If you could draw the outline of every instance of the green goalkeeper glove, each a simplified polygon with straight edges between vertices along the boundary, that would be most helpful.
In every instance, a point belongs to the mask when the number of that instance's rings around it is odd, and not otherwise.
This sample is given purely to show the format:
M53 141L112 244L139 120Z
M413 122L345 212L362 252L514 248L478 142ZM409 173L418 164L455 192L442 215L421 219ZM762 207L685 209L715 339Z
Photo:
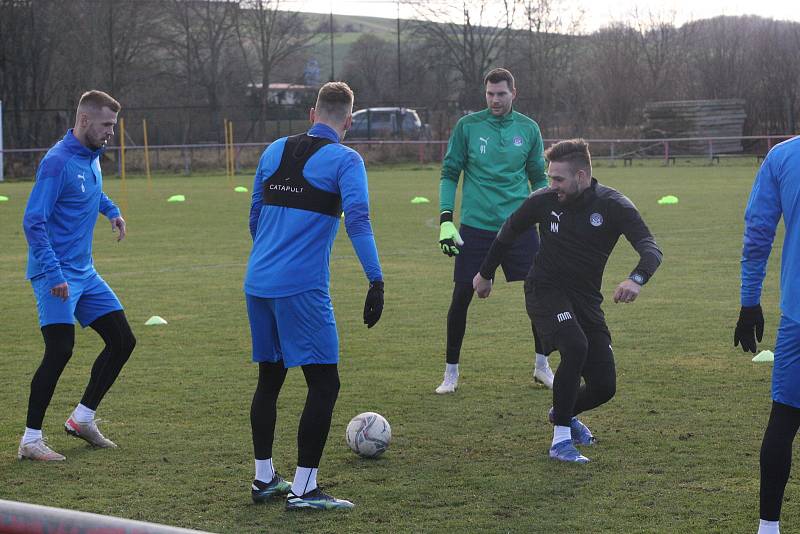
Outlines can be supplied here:
M439 243L443 253L451 257L460 253L458 246L465 244L452 221L452 212L441 212L440 219L440 236Z

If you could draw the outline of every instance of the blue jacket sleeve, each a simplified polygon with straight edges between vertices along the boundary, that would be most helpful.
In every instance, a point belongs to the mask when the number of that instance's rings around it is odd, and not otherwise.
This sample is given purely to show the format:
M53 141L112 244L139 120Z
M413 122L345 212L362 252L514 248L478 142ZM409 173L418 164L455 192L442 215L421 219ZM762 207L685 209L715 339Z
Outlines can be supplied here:
M270 144L263 153L259 162L254 178L249 219L249 226L251 237L255 239L258 223L263 205L263 182L273 174L279 166L286 140L283 138Z
M261 167L259 166L255 175L253 187L249 219L249 228L252 240L255 240L258 221L259 220L262 207L263 193L261 185L260 171Z
M369 216L369 202L366 170L362 158L353 151L345 161L340 170L340 174L338 179L343 208L345 215L345 227L357 256L369 281L383 280L382 272Z
M61 270L60 263L50 242L47 227L48 220L52 212L63 186L63 174L59 168L49 165L45 161L40 167L24 213L23 222L23 228L31 253L42 268L50 286L54 287L67 282Z
M782 213L779 185L773 167L773 159L768 155L757 174L745 213L745 224L741 265L741 306L752 306L759 303L768 260L772 247L777 225Z
M121 216L120 210L108 196L101 192L99 208L99 212L106 216L110 220Z

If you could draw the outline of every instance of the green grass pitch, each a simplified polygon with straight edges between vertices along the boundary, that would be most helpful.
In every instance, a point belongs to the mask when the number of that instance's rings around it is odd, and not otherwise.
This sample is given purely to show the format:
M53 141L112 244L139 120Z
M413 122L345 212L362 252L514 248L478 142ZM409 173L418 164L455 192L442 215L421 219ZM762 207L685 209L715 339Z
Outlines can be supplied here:
M532 342L520 284L498 283L490 299L473 301L462 355L460 388L454 396L435 396L443 372L445 316L452 287L452 261L437 249L438 168L402 166L370 169L373 222L386 281L386 305L381 323L369 331L360 320L367 284L342 226L332 256L332 292L341 340L341 391L319 476L323 488L358 505L351 513L286 513L282 501L255 507L248 496L253 467L248 413L257 370L249 360L249 332L241 287L250 243L247 225L250 195L232 192L234 184L251 187L252 177L201 176L127 180L126 196L118 179L107 179L106 192L125 208L130 236L118 245L105 218L97 222L94 251L97 269L120 296L139 342L135 353L99 410L101 429L121 446L117 451L93 451L60 430L80 396L101 343L94 331L78 331L75 350L47 413L44 428L52 446L69 459L59 466L16 462L16 448L24 425L29 383L43 353L34 300L24 273L27 251L20 223L31 182L0 184L0 193L11 198L0 205L0 496L9 499L219 532L749 532L758 520L758 451L769 408L770 364L755 364L731 343L737 315L742 216L756 167L750 162L721 166L596 168L597 179L626 193L639 208L666 256L662 267L634 304L616 305L609 300L614 288L637 262L637 255L622 237L606 269L604 292L618 369L618 393L611 402L583 418L601 441L586 452L593 462L584 466L558 464L546 457L552 432L546 418L551 392L532 383ZM280 399L275 458L277 469L290 479L296 462L296 428L306 391L301 372L290 372ZM345 445L344 430L351 417L363 411L378 411L391 422L394 438L389 451L377 460L358 459ZM763 348L773 348L777 316L780 232L762 300L768 322ZM787 525L799 523L797 485L790 481L783 519ZM678 205L658 206L656 200L669 193L681 198ZM143 326L152 314L166 318L168 326ZM166 203L172 194L186 194L185 204ZM432 203L411 205L414 196L427 196Z

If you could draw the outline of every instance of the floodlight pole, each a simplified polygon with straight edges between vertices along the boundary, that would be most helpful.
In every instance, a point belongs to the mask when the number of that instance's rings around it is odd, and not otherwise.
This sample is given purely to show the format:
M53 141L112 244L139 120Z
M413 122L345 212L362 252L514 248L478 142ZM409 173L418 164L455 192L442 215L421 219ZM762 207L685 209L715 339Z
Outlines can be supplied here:
M402 88L401 65L401 33L400 20L400 0L398 0L397 3L397 71L398 93L398 97L401 93Z
M3 103L0 99L0 182L4 181L4 154L3 147L4 149L3 140Z
M331 7L329 23L330 45L331 61L331 70L330 81L335 81L334 58L334 24L332 8L332 3Z

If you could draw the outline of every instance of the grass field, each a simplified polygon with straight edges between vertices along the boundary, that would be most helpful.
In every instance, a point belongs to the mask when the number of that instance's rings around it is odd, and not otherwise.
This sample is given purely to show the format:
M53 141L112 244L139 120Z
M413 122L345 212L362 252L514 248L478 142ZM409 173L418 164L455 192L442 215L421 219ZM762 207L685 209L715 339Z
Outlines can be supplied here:
M11 198L0 209L0 498L49 505L218 532L692 532L754 532L758 517L758 451L769 408L769 367L732 348L732 329L738 313L738 275L743 211L756 168L749 163L729 166L596 168L601 182L621 189L636 203L664 252L664 264L633 305L614 305L608 297L638 259L623 237L606 270L604 293L618 367L617 398L583 418L600 440L585 466L557 464L546 457L552 432L546 419L551 393L531 383L532 345L520 284L498 284L489 300L473 302L462 357L460 389L454 396L435 396L443 369L445 315L452 286L452 261L437 249L438 168L373 168L369 171L374 227L386 280L386 307L380 324L368 331L360 320L367 284L342 227L332 260L332 292L340 333L342 387L319 477L322 487L358 505L351 513L286 513L282 501L255 507L248 496L253 470L248 413L257 370L249 361L249 333L241 287L250 241L247 225L249 195L233 193L232 185L252 186L249 174L230 184L224 176L159 177L149 189L144 179L128 179L126 199L119 180L108 179L105 191L126 209L130 237L117 245L105 220L98 221L94 248L96 267L122 299L138 340L136 352L98 411L104 433L121 446L115 451L92 451L60 429L81 394L101 341L91 330L77 332L75 353L57 388L43 427L54 449L69 457L61 466L16 462L16 448L24 426L29 382L43 352L34 301L24 274L26 246L20 223L31 182L0 184L0 194ZM277 469L290 478L296 461L296 426L306 392L302 372L290 372L280 400L275 457ZM377 461L360 460L346 446L343 433L351 416L371 409L388 418L395 434L390 450ZM762 299L767 321L764 348L773 347L777 313L779 240ZM800 522L797 485L791 481L784 510L785 532ZM680 197L679 205L658 206L656 200L667 193ZM167 318L168 326L144 327L151 314ZM185 204L167 204L166 197L185 193ZM428 196L431 204L411 205L413 196Z

